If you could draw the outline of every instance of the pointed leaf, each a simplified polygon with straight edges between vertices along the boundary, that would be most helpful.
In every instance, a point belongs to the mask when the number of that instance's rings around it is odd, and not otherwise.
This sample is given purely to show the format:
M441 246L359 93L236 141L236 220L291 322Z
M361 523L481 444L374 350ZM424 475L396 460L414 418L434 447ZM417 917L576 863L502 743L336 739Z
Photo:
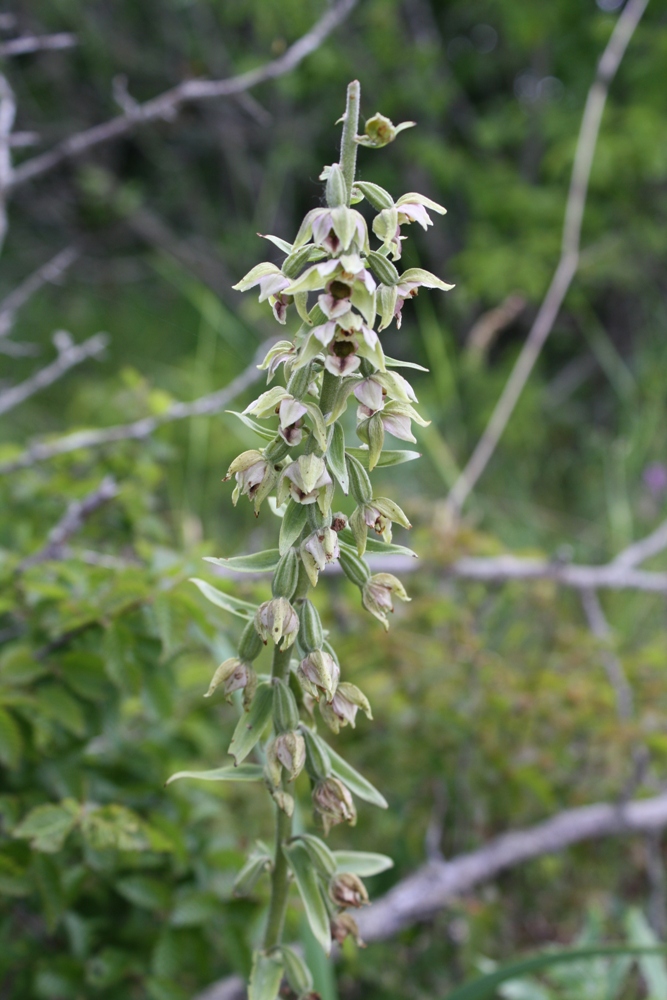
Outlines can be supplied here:
M616 947L595 947L547 952L531 956L525 959L510 963L460 986L446 996L445 1000L492 1000L497 994L497 987L505 982L531 973L540 971L554 965L604 957L618 957L645 954L665 954L665 947L647 948L624 946Z
M283 850L295 878L313 934L328 955L331 948L331 937L329 917L312 860L304 844L298 841L283 846Z
M408 547L392 543L386 543L369 535L366 541L366 554L371 555L403 555L418 558L417 554L413 550ZM348 545L356 551L356 543L352 533L349 529L345 529L339 533L339 543Z
M282 556L298 538L302 531L307 521L307 510L305 506L290 499L287 504L286 510L282 520L279 539L279 551Z
M314 403L304 402L312 427L314 436L319 448L324 452L327 446L327 431L323 415L318 405Z
M284 967L277 957L269 956L262 952L255 952L248 990L248 1000L277 1000Z
M369 877L387 870L394 866L393 860L389 857L380 853L348 851L333 851L338 871L352 873L364 877Z
M219 590L205 581L198 578L190 578L190 582L194 583L200 591L210 602L223 609L244 619L249 620L253 618L257 610L258 606L242 600L233 597Z
M261 766L252 764L242 764L238 766L226 766L215 769L202 771L180 771L169 777L165 784L168 785L174 781L184 778L196 779L208 781L246 782L263 779L263 770Z
M333 425L331 438L328 449L327 456L327 462L336 479L339 483L345 495L349 494L349 476L345 459L345 436L342 426L337 422Z
M406 367L425 372L430 370L416 363L392 358L385 356L386 366L390 368L395 367Z
M13 837L30 839L32 849L46 853L56 853L61 849L66 838L79 821L81 809L78 803L71 799L66 799L59 804L46 804L33 808L22 821L13 831Z
M270 234L265 234L257 233L262 238L268 240L285 253L288 254L292 251L292 245L286 241L280 238Z
M427 270L420 268L410 268L401 274L400 279L400 283L417 282L425 287L439 289L447 291L455 287L453 284L448 284Z
M247 555L227 558L213 557L204 557L205 561L239 573L261 573L274 571L280 559L280 553L278 549L270 549Z
M377 789L365 778L359 773L316 734L313 735L316 741L323 744L330 757L333 774L337 777L358 797L381 808L388 808L388 803Z
M376 466L378 468L388 467L401 464L421 458L421 453L412 450L402 449L385 449L379 457ZM369 449L360 447L352 447L347 449L348 453L358 459L366 469L369 465Z
M236 411L226 410L225 412L235 416L239 419L250 429L264 440L271 441L275 438L276 435L274 430L270 430L246 415Z
M251 751L259 740L271 716L273 700L273 687L267 684L263 684L258 687L249 711L243 713L235 729L228 751L234 758L237 767Z

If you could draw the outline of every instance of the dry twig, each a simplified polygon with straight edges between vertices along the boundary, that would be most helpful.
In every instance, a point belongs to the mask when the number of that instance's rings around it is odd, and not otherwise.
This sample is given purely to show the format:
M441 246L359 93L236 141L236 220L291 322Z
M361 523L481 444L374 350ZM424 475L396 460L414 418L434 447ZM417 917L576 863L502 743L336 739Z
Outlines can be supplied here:
M10 333L17 313L43 285L57 281L76 259L79 252L73 247L68 247L61 251L29 276L10 293L6 297L0 304L0 340L4 338Z
M592 162L608 91L632 36L649 0L629 0L619 17L611 37L599 62L595 79L588 93L577 144L564 221L561 256L551 283L524 345L486 428L466 465L449 494L448 505L453 514L459 512L490 460L504 431L555 321L578 268L582 223Z
M23 382L0 393L0 415L7 412L58 380L73 367L90 358L97 358L102 354L108 343L108 334L99 333L80 344L73 344L66 333L60 340L58 332L54 337L58 351L56 359Z
M224 80L187 80L166 92L142 104L133 104L130 113L126 112L106 122L66 138L50 150L21 164L14 171L10 187L14 189L50 171L69 159L80 156L101 145L126 135L138 125L160 120L171 120L185 103L207 100L237 95L259 84L290 72L307 56L318 49L329 34L344 21L356 4L357 0L339 0L314 26L310 31L289 47L281 57L255 69Z
M0 44L0 58L10 57L48 50L59 50L72 48L78 44L76 36L70 33L57 33L57 34L38 36L25 36L5 41Z

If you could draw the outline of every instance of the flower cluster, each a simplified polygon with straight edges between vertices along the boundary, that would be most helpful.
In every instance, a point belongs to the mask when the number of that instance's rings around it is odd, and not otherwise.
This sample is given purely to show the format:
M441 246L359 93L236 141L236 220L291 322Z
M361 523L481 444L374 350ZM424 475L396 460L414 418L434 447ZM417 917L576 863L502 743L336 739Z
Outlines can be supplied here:
M396 127L380 114L368 120L364 136L357 135L358 84L351 84L344 123L341 162L325 167L326 205L308 212L292 244L273 236L265 237L285 255L282 265L259 263L234 287L241 291L258 289L260 302L268 301L278 322L284 325L293 310L301 323L293 338L273 344L263 362L269 384L282 371L285 385L272 385L238 415L266 444L242 453L230 465L225 479L235 478L234 503L246 495L258 514L266 500L280 519L279 548L231 560L238 568L272 570L272 596L250 615L245 605L217 592L216 603L249 618L236 657L225 661L216 671L208 695L221 685L226 696L241 688L245 710L229 747L237 767L259 743L271 722L271 734L259 754L261 765L243 765L260 773L281 814L277 855L253 854L239 876L238 886L252 887L263 872L271 872L272 893L263 950L255 954L254 983L271 981L273 962L299 996L310 996L309 974L280 939L287 886L286 863L303 898L314 933L326 949L349 934L358 936L354 919L346 910L362 905L368 898L359 874L372 874L392 862L379 855L360 855L353 872L341 870L335 854L314 834L291 838L289 825L294 803L293 783L303 770L309 778L315 818L326 836L333 824L357 822L355 797L386 806L379 792L331 749L317 730L317 717L334 733L356 722L359 711L371 718L371 706L361 689L341 676L341 666L308 592L329 564L336 562L360 592L363 606L386 627L395 602L410 600L401 582L389 572L371 572L366 556L411 551L392 543L392 526L411 527L406 514L394 500L374 494L369 474L375 467L399 464L418 457L416 452L385 448L386 436L414 443L412 424L424 426L413 387L396 368L420 367L386 357L379 334L393 322L401 326L403 303L424 288L449 290L452 286L420 267L398 272L405 227L416 222L425 229L433 223L428 211L444 214L445 208L423 195L408 192L397 200L376 184L354 179L357 146L382 147L411 122ZM274 649L271 677L258 675L252 664L267 643ZM356 443L347 443L341 419L349 405L356 405ZM337 488L354 502L347 514L332 509ZM370 226L358 206L363 202L373 215Z

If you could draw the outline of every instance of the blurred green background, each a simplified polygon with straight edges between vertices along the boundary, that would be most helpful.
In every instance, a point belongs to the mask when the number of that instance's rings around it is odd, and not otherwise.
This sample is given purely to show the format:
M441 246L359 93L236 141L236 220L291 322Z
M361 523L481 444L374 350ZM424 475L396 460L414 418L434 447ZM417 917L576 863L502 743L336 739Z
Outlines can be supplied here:
M631 749L639 739L650 747L657 782L667 761L665 597L621 591L603 599L636 701L636 718L623 724L576 594L542 583L484 586L447 580L443 567L457 555L507 552L601 563L656 526L667 507L666 311L664 263L667 246L667 16L660 2L651 3L613 84L596 151L583 229L581 266L555 327L494 457L455 530L444 512L444 498L472 449L511 370L558 260L565 201L581 113L596 65L623 5L608 0L361 0L347 22L293 72L240 97L187 106L176 120L151 124L15 191L0 278L3 295L64 246L77 244L82 254L61 283L47 286L20 312L10 340L38 346L39 354L0 358L2 384L19 382L52 357L52 331L65 328L78 341L101 329L112 336L106 359L82 366L2 419L0 462L12 460L35 437L124 422L221 388L249 364L262 341L278 332L267 309L229 287L273 249L256 232L292 239L304 212L321 202L321 166L335 159L346 83L361 80L363 112L419 123L384 151L361 150L358 174L397 195L416 189L448 207L427 235L413 225L402 264L428 268L457 287L446 296L422 294L384 339L387 353L431 368L414 382L430 427L420 432L421 462L377 475L415 524L410 543L425 559L408 583L412 597L387 636L358 607L356 591L338 578L317 592L322 615L338 636L343 673L369 693L376 721L340 735L348 755L390 799L387 814L362 807L357 829L335 829L333 843L392 854L397 868L373 880L375 897L424 861L428 823L440 823L439 847L448 857L563 808L617 796L632 774ZM149 439L78 452L0 478L0 994L4 1000L186 1000L221 975L246 972L267 895L233 901L232 881L254 836L271 836L263 793L162 783L178 767L218 765L237 716L225 702L202 703L211 672L237 639L238 627L201 600L186 577L207 574L201 559L273 546L276 523L267 511L257 522L248 503L232 508L222 477L231 459L254 440L234 418L222 414L170 424ZM34 1L10 6L17 22L4 35L73 31L78 48L4 60L18 106L16 129L38 132L39 147L14 151L16 163L119 111L112 95L124 74L132 98L143 101L189 77L231 75L280 55L327 7L301 0ZM533 862L457 901L432 921L358 954L347 949L323 1000L435 999L489 961L592 933L616 941L626 933L629 906L642 908L662 934L665 902L647 876L647 849L641 840L611 840ZM106 473L116 476L122 491L73 540L73 557L15 573L19 561L40 548L69 501L92 490ZM67 800L83 805L83 816L40 845L12 834L32 807ZM610 997L608 982L586 973L578 985L547 979L514 998ZM515 315L482 343L480 321L502 304ZM660 1000L634 972L619 996ZM120 559L113 569L89 565L79 557L83 548ZM265 600L267 585L243 582L234 593ZM303 934L295 909L290 933Z

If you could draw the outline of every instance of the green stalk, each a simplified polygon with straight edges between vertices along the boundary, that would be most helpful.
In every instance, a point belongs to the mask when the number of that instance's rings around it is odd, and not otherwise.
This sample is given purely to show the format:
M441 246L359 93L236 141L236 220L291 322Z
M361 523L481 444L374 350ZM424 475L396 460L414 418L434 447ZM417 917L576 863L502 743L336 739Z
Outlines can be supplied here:
M358 81L353 81L348 85L346 107L343 125L341 144L341 166L347 189L347 204L350 205L351 195L356 173L357 144L355 140L358 132L360 108L360 85Z
M264 940L264 950L269 951L281 943L289 890L288 867L282 848L283 843L290 838L292 830L292 819L277 806L274 866L271 878L271 893L269 911ZM291 649L281 650L277 645L274 650L272 669L272 677L287 681L289 676Z

